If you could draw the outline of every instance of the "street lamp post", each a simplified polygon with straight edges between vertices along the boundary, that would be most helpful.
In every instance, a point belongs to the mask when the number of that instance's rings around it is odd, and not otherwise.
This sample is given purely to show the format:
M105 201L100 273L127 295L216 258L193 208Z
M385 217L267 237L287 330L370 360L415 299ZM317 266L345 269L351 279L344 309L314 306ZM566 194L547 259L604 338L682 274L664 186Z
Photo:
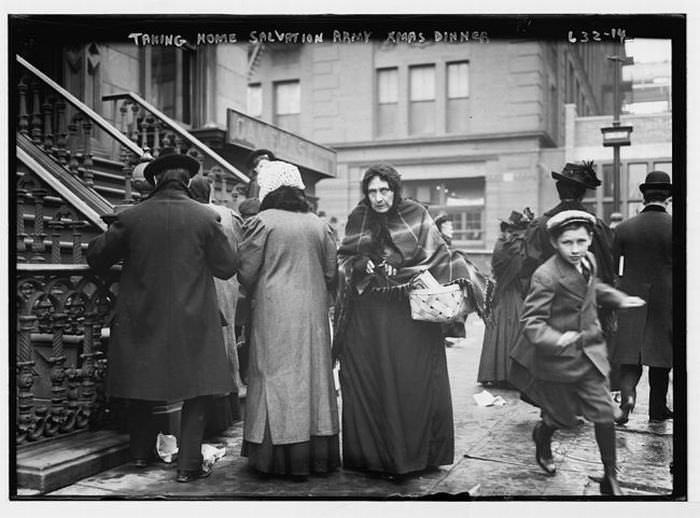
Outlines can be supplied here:
M633 130L632 126L622 126L620 121L621 107L621 94L620 90L621 74L621 66L625 64L633 64L632 58L628 58L617 56L607 56L607 59L615 63L614 86L614 95L613 99L614 107L614 112L612 126L600 128L603 135L603 147L613 147L613 208L612 212L622 212L620 204L621 203L620 188L620 146L629 146L631 143L630 135Z

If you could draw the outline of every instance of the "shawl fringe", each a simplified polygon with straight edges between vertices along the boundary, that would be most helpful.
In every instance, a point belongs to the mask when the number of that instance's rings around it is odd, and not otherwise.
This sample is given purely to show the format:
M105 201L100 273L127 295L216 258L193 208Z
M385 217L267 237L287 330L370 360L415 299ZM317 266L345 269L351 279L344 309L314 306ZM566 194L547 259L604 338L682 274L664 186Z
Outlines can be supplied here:
M472 310L484 320L488 319L493 307L494 285L491 279L479 271L462 251L450 251L425 207L411 200L401 200L397 207L384 216L378 217L363 199L349 216L344 239L338 251L338 297L334 319L334 336L332 353L334 360L341 358L347 327L352 309L358 298L358 291L376 294L391 300L399 300L407 298L416 275L428 270L442 285L459 284ZM376 263L385 261L398 269L397 275L390 280L378 278L373 280L355 270L356 261L370 258Z

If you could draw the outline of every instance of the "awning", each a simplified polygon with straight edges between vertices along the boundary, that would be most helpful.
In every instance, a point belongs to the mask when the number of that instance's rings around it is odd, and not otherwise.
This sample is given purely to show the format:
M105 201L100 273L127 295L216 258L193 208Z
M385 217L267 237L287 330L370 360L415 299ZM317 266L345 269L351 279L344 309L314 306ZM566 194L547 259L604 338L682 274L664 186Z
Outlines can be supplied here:
M319 179L328 178L335 178L337 174L337 164L336 151L303 138L288 131L230 108L227 111L227 126L226 143L246 149L250 151L261 148L271 150L277 158L295 164L301 169L313 174Z

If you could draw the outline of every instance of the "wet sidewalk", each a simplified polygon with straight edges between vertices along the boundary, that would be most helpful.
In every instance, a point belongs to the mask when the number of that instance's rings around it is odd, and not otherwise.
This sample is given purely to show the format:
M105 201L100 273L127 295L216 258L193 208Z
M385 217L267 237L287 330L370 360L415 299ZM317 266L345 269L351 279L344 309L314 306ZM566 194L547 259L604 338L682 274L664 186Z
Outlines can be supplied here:
M575 430L555 433L553 443L557 474L550 478L535 464L531 430L540 413L537 409L519 400L517 392L488 388L492 394L502 396L506 402L505 406L479 407L472 396L484 389L475 383L484 325L479 321L470 319L468 338L457 341L447 349L455 422L455 459L452 465L399 482L373 477L364 473L342 470L324 477L310 477L306 482L295 482L277 478L265 479L250 471L244 458L239 455L242 441L242 424L238 423L213 442L226 447L226 455L214 465L214 471L209 478L185 484L175 483L176 465L162 463L139 470L128 464L109 470L47 494L48 497L127 499L264 499L268 498L383 499L396 497L429 498L452 496L465 498L540 497L599 497L598 485L588 477L603 474L591 424L585 423ZM669 468L672 458L672 440L673 422L648 423L646 396L649 392L645 373L639 387L639 403L626 426L617 427L619 479L623 490L630 496L662 496L671 494L673 484Z

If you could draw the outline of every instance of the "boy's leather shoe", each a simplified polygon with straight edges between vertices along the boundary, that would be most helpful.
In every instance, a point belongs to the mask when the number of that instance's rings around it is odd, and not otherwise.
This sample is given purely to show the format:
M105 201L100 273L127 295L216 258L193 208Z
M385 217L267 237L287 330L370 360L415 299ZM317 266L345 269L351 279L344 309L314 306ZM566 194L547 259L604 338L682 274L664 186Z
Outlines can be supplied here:
M615 414L615 424L620 425L626 424L629 420L629 415L632 411L635 405L635 400L633 396L629 396L620 404L620 414Z
M539 421L535 426L532 433L532 437L535 444L536 450L535 454L537 463L550 477L556 473L556 466L554 463L551 451L551 437L548 432L544 427L542 421Z
M661 412L657 413L650 414L649 419L654 422L660 422L669 419L673 419L674 415L672 411L665 407Z
M599 486L601 495L608 496L624 496L624 494L620 487L618 482L615 476L611 476L606 474L600 481Z

